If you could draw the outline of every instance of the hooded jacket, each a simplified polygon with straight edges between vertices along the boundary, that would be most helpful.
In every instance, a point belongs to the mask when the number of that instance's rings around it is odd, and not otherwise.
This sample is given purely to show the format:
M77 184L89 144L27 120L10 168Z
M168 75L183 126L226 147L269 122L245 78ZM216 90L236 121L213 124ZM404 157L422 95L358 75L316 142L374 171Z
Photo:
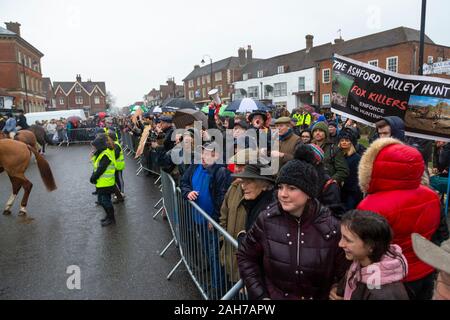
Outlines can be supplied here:
M109 165L111 161L106 155L100 161L99 165L96 171L91 174L90 182L94 184L100 177L105 171ZM108 148L107 137L103 134L97 137L92 143L96 150L94 154L95 160L102 152ZM115 186L111 187L96 188L97 192L103 194L114 193Z
M405 127L404 122L400 117L396 116L388 116L388 117L381 118L386 121L389 125L391 129L391 137L397 139L401 141L405 141ZM378 133L375 134L375 139L379 138Z
M398 244L401 248L407 260L409 273L404 282L409 282L421 279L434 271L432 267L422 262L415 254L412 247L411 234L417 233L430 240L438 227L440 220L440 204L438 195L429 188L421 184L424 173L424 164L421 154L414 148L406 145L398 140L390 138L384 138L375 140L361 158L358 175L361 191L368 196L358 205L358 209L373 211L385 217L388 221L394 233L393 243Z

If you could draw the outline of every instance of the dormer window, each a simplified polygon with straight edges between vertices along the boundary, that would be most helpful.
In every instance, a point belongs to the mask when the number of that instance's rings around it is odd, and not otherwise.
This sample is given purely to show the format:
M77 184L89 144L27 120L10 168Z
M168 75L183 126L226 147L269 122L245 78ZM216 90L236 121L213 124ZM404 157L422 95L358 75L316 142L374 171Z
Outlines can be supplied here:
M277 71L278 74L284 73L285 71L284 65L280 66L278 66Z

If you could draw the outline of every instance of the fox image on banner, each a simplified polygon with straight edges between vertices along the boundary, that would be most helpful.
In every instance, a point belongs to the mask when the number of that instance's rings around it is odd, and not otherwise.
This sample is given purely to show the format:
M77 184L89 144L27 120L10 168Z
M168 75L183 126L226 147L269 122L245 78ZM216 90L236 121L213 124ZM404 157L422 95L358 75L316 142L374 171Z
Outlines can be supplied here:
M332 111L368 125L372 125L384 116L398 116L405 121L406 135L436 140L444 140L450 143L450 80L430 77L405 75L392 72L342 56L334 55L332 83L333 90L331 103Z

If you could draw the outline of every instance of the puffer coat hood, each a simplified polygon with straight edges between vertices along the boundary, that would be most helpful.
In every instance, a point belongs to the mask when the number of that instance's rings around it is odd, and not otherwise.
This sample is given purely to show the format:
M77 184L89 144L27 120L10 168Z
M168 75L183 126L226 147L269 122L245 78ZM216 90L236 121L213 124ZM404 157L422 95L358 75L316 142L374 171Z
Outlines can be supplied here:
M107 144L107 138L105 134L99 134L92 143L92 144L96 149L98 151L102 151L106 149L107 149L108 145Z
M373 211L385 217L393 230L393 243L400 246L407 261L409 273L404 281L408 282L418 280L432 273L434 269L420 260L415 254L412 247L411 234L418 233L430 240L440 224L440 202L438 194L426 186L425 172L423 159L419 151L414 148L404 144L398 140L390 138L380 138L373 142L361 158L359 166L359 182L361 190L367 194L356 209Z
M372 193L382 191L405 189L414 189L418 188L420 184L428 185L428 181L424 174L424 163L420 152L396 139L390 138L382 138L374 141L363 155L360 161L358 172L360 189L364 193Z

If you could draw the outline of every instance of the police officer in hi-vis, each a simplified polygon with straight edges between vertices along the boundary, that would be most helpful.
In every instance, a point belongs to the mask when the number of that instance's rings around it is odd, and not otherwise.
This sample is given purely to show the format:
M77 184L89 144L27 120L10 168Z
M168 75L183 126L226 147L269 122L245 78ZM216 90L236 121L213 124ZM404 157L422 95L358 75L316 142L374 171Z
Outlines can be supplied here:
M115 180L116 162L114 151L114 143L106 134L98 134L96 138L92 143L92 146L96 149L92 158L93 168L93 172L89 182L96 185L96 189L98 196L98 202L104 209L106 213L105 218L101 220L101 225L106 226L115 223L114 208L111 199L111 194L114 193L116 184Z

